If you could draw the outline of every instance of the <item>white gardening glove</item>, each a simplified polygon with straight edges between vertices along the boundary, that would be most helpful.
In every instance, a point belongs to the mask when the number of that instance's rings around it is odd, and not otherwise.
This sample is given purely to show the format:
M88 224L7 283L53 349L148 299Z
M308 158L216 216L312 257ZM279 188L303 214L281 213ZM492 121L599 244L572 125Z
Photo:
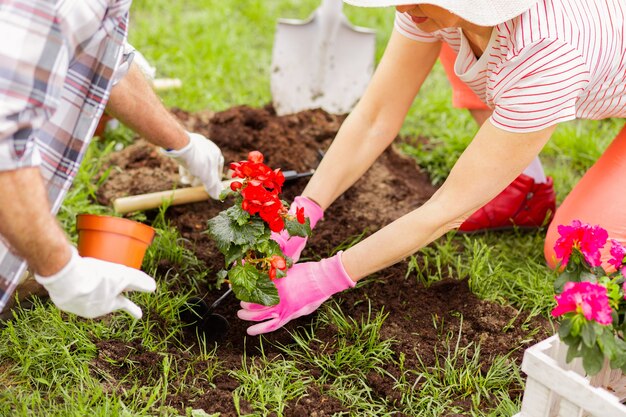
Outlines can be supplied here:
M223 189L222 179L224 159L220 149L210 140L199 134L187 132L190 140L189 144L178 150L164 150L164 154L176 160L180 164L179 171L182 184L203 185L210 196L217 200Z
M35 274L35 278L48 292L51 300L61 310L87 318L93 318L110 313L117 310L123 310L137 319L141 318L142 312L139 307L121 294L125 291L132 291L153 292L156 288L155 280L144 272L122 265L93 258L81 257L76 250L72 247L72 256L67 265L60 272L48 277L43 277Z

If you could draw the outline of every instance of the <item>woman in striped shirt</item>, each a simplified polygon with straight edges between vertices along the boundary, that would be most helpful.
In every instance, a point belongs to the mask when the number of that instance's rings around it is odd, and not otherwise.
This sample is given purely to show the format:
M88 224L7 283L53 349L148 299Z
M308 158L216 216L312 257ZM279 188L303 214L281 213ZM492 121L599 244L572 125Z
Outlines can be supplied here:
M364 173L396 136L415 97L434 64L444 43L457 53L454 72L493 112L455 164L445 182L429 201L344 252L322 261L295 264L285 278L275 281L282 301L277 306L265 307L243 303L239 318L260 322L248 329L249 335L273 331L292 319L313 311L333 294L350 287L361 278L400 261L449 231L457 228L475 212L499 194L529 166L550 138L557 124L578 118L597 119L626 116L626 12L621 0L429 0L428 4L408 0L344 0L349 4L368 7L397 6L395 27L384 55L363 98L345 121L321 164L301 196L295 200L293 206L303 207L313 226L323 215L323 211ZM570 223L572 219L601 225L622 244L626 243L626 194L621 189L626 177L626 130L623 130L558 209L546 240L545 249L548 262L554 264L553 249L557 225ZM298 256L307 241L283 235L275 237L289 255Z

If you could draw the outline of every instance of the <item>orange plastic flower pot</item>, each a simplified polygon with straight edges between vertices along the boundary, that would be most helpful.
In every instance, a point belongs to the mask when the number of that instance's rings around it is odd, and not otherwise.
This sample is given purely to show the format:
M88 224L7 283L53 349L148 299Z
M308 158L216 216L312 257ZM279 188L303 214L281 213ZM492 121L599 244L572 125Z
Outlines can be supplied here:
M151 244L156 231L151 227L144 224L123 218L88 214L77 215L78 249L79 254L84 257L91 257L128 266L136 269L140 269L147 247Z

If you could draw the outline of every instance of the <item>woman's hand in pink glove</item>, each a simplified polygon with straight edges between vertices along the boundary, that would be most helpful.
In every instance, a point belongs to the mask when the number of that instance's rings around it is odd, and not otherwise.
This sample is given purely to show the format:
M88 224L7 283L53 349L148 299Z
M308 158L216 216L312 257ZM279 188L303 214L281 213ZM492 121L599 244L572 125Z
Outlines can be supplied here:
M290 236L286 230L284 230L279 233L272 232L271 238L278 243L284 254L292 259L295 264L299 260L301 253L305 247L307 242L307 238L298 236ZM310 226L312 230L319 220L323 219L324 211L318 204L306 197L298 196L294 200L290 207L289 212L290 214L295 215L297 209L303 209L305 217L308 217L310 221Z
M277 279L274 282L278 290L280 301L277 305L268 307L242 302L242 308L237 314L240 319L249 321L262 322L248 328L247 333L252 336L273 331L283 326L290 321L301 316L309 314L316 310L322 303L336 293L355 286L355 282L347 274L341 261L342 251L334 256L317 262L308 262L294 265L287 273L286 277Z

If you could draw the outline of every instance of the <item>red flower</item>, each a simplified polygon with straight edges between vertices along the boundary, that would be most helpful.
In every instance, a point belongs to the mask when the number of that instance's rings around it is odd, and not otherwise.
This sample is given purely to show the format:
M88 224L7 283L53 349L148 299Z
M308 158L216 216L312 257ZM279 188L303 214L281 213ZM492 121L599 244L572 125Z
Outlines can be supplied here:
M253 215L258 214L269 226L272 231L279 232L284 229L284 220L282 216L286 210L276 194L267 190L261 186L255 186L250 183L242 190L241 195L243 196L242 209Z
M243 185L241 182L235 181L230 184L230 187L232 191L236 191L240 189Z
M254 163L262 163L264 159L264 157L262 153L258 151L250 151L248 155L247 160Z
M296 209L296 216L297 220L300 224L304 224L306 221L306 219L304 213L304 208L300 207Z
M285 259L279 255L274 255L270 258L270 262L271 266L277 269L284 270L288 267L287 266Z
M284 258L278 255L272 255L269 259L270 265L269 272L269 276L271 280L275 280L277 273L277 269L282 270L284 270L288 267Z
M282 207L282 203L278 200L277 196L269 192L263 186L255 186L249 183L242 191L241 193L243 197L242 208L253 215L260 212L263 208L266 212L271 211L274 205ZM279 207L276 207L274 211L278 211ZM243 203L247 203L245 208Z
M271 230L276 233L280 233L284 228L284 219L281 217L277 217L268 222L270 229Z
M280 193L285 180L284 175L279 168L274 170L261 162L254 162L259 160L262 161L262 155L257 152L261 157L251 152L251 156L249 156L252 160L238 162L230 164L230 168L233 172L231 177L236 178L240 178L244 179L244 185L249 183L254 186L262 186L276 194Z

